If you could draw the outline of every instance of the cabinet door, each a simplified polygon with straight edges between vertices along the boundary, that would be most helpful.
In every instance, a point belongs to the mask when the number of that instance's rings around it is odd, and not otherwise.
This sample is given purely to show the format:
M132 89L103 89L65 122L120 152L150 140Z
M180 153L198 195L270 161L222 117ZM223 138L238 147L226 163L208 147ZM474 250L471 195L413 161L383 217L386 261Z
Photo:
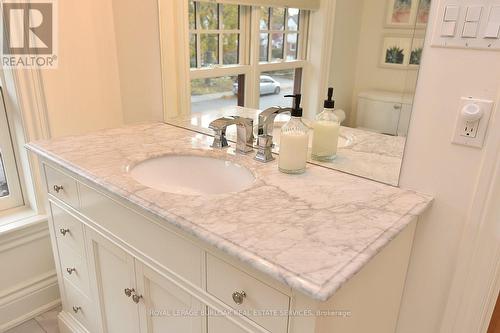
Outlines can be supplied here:
M138 305L132 301L132 297L128 297L124 292L126 288L135 289L135 283L134 260L131 256L105 238L92 231L88 230L87 234L90 244L90 258L95 274L95 279L97 283L97 291L100 304L101 319L104 332L137 333L139 330L139 318Z
M136 260L136 275L138 290L142 296L140 300L141 324L142 327L141 332L156 333L178 332L187 333L200 333L205 331L205 317L203 305L188 293L169 280L152 269Z

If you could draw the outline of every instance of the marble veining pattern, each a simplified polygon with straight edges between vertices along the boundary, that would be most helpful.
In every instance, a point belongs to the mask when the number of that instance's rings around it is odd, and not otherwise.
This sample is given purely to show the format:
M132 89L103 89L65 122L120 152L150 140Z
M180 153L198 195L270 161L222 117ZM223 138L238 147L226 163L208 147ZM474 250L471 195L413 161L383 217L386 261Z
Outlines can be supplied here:
M32 143L26 146L31 150L162 218L168 223L174 225L288 285L318 300L326 300L360 269L431 203L432 199L425 195L352 176L309 164L305 174L291 176L279 172L275 161L265 164L253 160L253 153L246 156L235 155L232 148L222 151L210 149L211 137L160 123L154 123L101 131L85 135ZM148 158L166 154L188 154L226 158L249 168L258 177L253 186L241 192L201 196L191 196L160 192L137 183L126 170L128 166Z

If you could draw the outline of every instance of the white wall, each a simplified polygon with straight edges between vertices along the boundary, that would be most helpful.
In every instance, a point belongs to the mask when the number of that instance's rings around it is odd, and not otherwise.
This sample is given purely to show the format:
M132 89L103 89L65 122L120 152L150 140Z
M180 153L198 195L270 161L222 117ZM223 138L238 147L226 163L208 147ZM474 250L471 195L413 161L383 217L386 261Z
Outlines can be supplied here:
M43 81L51 132L52 137L73 134L78 134L97 129L120 126L123 124L118 67L117 62L111 1L93 0L80 1L70 0L58 2L59 12L59 44L58 59L59 65L57 69L41 71Z
M158 12L158 0L143 0L139 2L132 0L113 0L114 28L116 41L122 111L125 123L131 123L145 121L163 121L161 69Z
M425 45L423 62L419 79L403 165L400 185L405 188L410 188L436 196L431 210L419 221L407 283L400 316L398 333L431 333L438 332L446 304L456 262L460 239L473 197L474 190L478 179L484 150L454 145L450 141L455 125L460 96L471 96L498 101L500 86L500 56L499 52L433 48L429 47L430 37ZM435 14L437 1L434 1L431 15ZM496 128L489 128L488 132L499 131L498 124ZM494 144L489 136L486 141L486 145ZM500 111L497 106L496 117Z
M330 82L336 88L337 106L344 109L347 114L347 124L355 126L357 103L357 96L359 92L369 90L383 90L395 92L413 92L416 83L417 73L416 69L399 69L385 68L380 66L383 39L384 35L398 35L411 37L414 33L413 29L397 29L384 27L387 7L387 0L337 0L335 21L335 33L330 76ZM417 33L424 34L423 30L417 29Z
M331 60L331 72L329 82L329 86L335 87L335 93L336 107L345 110L348 119L351 112L354 88L356 77L356 71L358 56L358 49L363 16L359 14L363 12L364 0L338 0L335 10L336 13L334 31L334 41Z

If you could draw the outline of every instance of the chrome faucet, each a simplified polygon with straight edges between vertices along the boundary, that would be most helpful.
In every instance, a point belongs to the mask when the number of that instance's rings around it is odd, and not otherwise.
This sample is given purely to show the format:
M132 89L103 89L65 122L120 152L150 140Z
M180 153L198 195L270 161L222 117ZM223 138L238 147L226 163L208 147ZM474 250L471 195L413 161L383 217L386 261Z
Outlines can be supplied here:
M258 142L257 140L258 150L255 159L262 162L268 162L274 160L272 153L273 141L273 137L274 121L277 115L283 113L292 113L292 108L288 107L284 108L280 107L271 107L259 113L258 122Z
M237 125L237 136L236 151L245 154L253 151L253 119L236 116L229 116L216 119L209 124L209 128L214 131L214 140L211 147L221 149L229 146L226 137L226 128L231 125Z

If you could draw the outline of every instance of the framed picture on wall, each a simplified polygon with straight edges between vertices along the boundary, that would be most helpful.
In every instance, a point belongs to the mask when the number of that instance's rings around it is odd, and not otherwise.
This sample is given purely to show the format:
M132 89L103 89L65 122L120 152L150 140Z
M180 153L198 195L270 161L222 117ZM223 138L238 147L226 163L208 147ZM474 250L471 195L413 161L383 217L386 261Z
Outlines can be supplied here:
M416 19L416 27L419 28L424 28L426 27L428 22L431 3L431 0L420 0L417 12Z
M405 36L392 36L388 35L383 37L382 48L380 63L382 67L398 69L404 69L408 66L409 62L409 57L411 46L411 37Z
M385 68L400 69L416 69L419 67L422 55L424 41L423 37L414 37L411 35L393 35L389 34L384 36L382 40L382 45L380 59L380 66Z
M387 12L384 26L388 28L397 28L410 29L415 27L420 28L424 28L427 24L429 13L431 0L387 0Z
M424 38L420 38L416 37L413 40L410 51L409 57L409 61L408 65L414 68L418 68L421 62L424 43Z

